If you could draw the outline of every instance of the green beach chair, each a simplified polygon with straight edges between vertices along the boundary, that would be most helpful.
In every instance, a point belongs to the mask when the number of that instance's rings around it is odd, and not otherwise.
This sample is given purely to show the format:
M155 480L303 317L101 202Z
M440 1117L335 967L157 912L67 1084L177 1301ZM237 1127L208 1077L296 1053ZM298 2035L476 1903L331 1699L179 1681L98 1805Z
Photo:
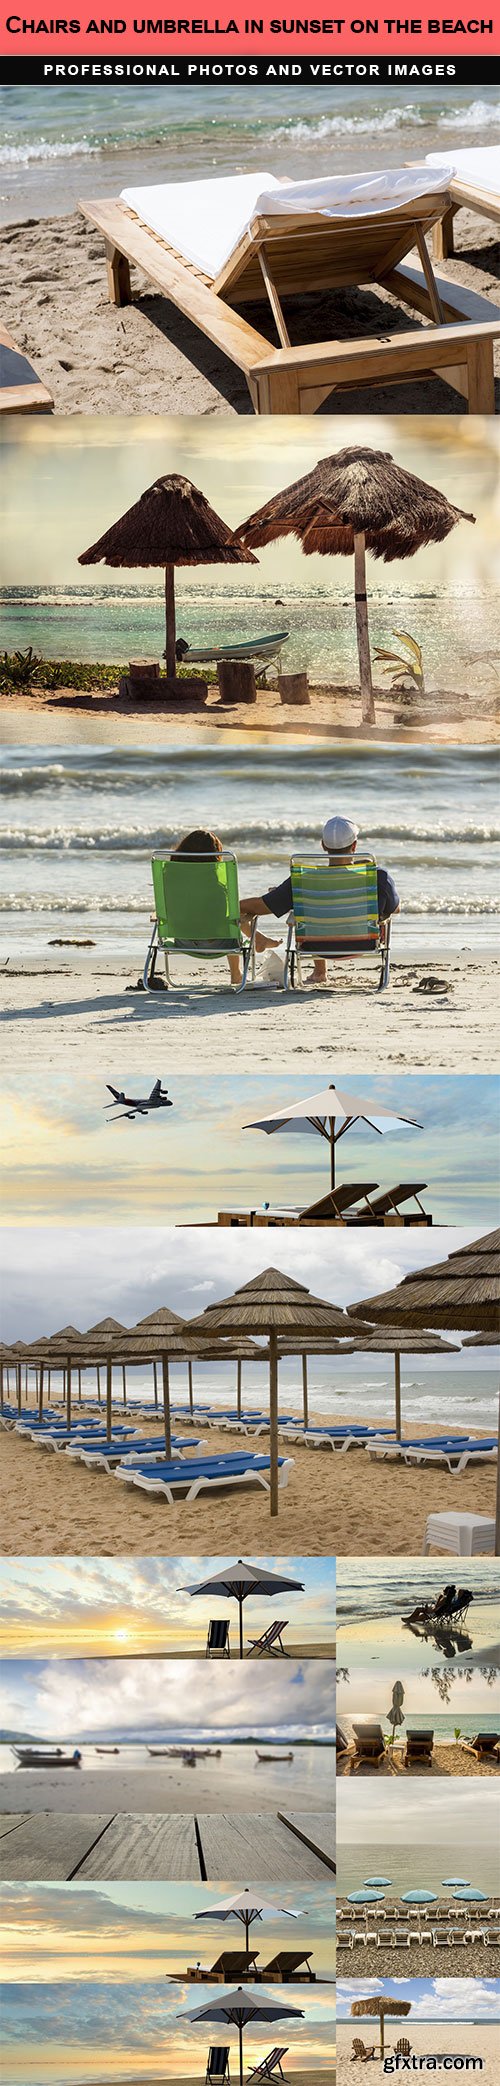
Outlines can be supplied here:
M241 953L243 960L242 983L232 991L244 991L250 967L254 976L254 945L256 925L254 920L249 938L244 938L241 927L237 861L233 853L225 852L220 856L182 855L174 853L153 856L152 872L155 907L154 924L143 973L143 988L152 989L159 950L163 950L167 986L172 983L168 959L173 955L188 955L210 960Z
M293 911L289 919L284 980L284 990L297 981L301 985L301 957L306 954L330 960L374 956L380 963L378 990L384 989L389 983L391 919L381 924L378 911L377 869L374 857L357 855L351 863L335 866L329 865L323 857L293 856L290 865L293 901Z

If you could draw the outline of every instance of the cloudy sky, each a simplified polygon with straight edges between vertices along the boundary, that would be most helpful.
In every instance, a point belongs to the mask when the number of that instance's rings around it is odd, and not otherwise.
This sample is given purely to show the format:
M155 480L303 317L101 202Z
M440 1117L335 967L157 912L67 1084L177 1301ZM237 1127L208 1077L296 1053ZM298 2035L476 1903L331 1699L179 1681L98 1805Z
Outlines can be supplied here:
M497 1980L486 1978L448 1978L420 1979L399 1977L394 1979L337 1980L337 2016L339 2021L349 2018L352 2003L358 1998L383 1995L393 1999L402 1998L411 2002L412 2022L439 2020L470 2020L494 2022L500 2018L500 1986Z
M238 1948L242 1938L242 1926L235 1917L224 1922L206 1919L196 1924L196 1915L209 1910L231 1894L230 1887L207 1884L137 1883L87 1884L77 1881L68 1884L6 1883L0 1889L3 1975L8 1979L42 1983L78 1979L79 1983L125 1984L139 1979L157 1984L163 1973L177 1974L199 1960L210 1966L224 1948ZM281 1947L305 1947L312 1951L316 1974L329 1978L334 1975L334 1884L307 1888L299 1885L278 1887L261 1893L276 1910L254 1924L251 1942L265 1966Z
M4 1219L11 1223L106 1222L135 1223L143 1213L150 1223L213 1221L220 1209L270 1202L307 1204L329 1185L329 1152L317 1133L282 1131L270 1137L246 1126L314 1092L310 1074L248 1076L243 1090L239 1077L177 1076L168 1085L174 1107L152 1118L111 1121L104 1108L110 1097L103 1081L81 1074L47 1075L44 1063L34 1061L29 1082L12 1072L3 1081L0 1103ZM384 1138L363 1124L355 1127L341 1140L338 1165L343 1181L371 1178L383 1187L410 1175L428 1184L425 1200L436 1224L474 1224L485 1230L497 1223L498 1189L496 1150L497 1082L489 1076L364 1076L359 1093L368 1108L381 1107L413 1117L421 1129L395 1128ZM149 1093L152 1070L130 1074L121 1060L111 1070L116 1086L132 1095ZM326 1071L324 1085L335 1075Z
M22 1658L0 1664L0 1725L9 1730L23 1729L43 1738L75 1742L112 1737L180 1737L242 1739L255 1732L293 1740L301 1737L328 1739L334 1728L334 1669L329 1661L262 1663L256 1689L254 1669L247 1663L194 1661L176 1662L116 1658L70 1659L53 1662Z
M318 1296L343 1306L393 1287L408 1271L445 1258L447 1254L480 1235L477 1227L432 1230L372 1229L324 1234L312 1229L297 1235L280 1232L278 1245L256 1232L195 1232L189 1239L189 1253L181 1231L148 1227L106 1228L104 1254L101 1229L56 1227L50 1229L26 1227L23 1231L5 1229L2 1234L3 1291L0 1306L0 1334L5 1341L21 1337L26 1341L58 1330L70 1322L83 1330L110 1313L128 1326L165 1303L185 1317L199 1315L208 1304L223 1298L271 1263L301 1282ZM440 1364L455 1371L461 1367L461 1358L453 1356ZM471 1368L471 1350L463 1354L462 1365Z
M79 1652L114 1655L150 1652L204 1655L208 1617L230 1617L230 1644L234 1655L238 1641L238 1610L236 1602L214 1595L192 1598L186 1589L225 1570L231 1560L211 1555L201 1561L190 1557L136 1559L87 1558L0 1559L0 1651L17 1655L37 1652L47 1656L64 1656ZM267 1556L253 1560L259 1568L301 1581L305 1591L287 1594L288 1644L333 1646L335 1634L335 1560ZM244 1606L244 1643L266 1630L273 1612L268 1599L255 1594Z
M340 1778L337 1793L338 1821L337 1841L339 1894L345 1894L344 1861L349 1870L348 1890L358 1886L349 1879L355 1863L360 1885L367 1873L367 1852L370 1847L385 1850L385 1860L390 1863L391 1848L398 1868L403 1850L408 1880L404 1887L428 1884L441 1857L447 1863L442 1874L461 1873L483 1891L495 1891L497 1882L498 1812L498 1792L494 1781L464 1780L405 1780L402 1786L395 1778L375 1784L356 1777L355 1783Z
M16 428L2 428L3 517L1 555L4 584L102 584L107 568L79 568L77 556L163 473L178 471L194 481L232 528L285 485L312 468L320 457L351 444L373 443L373 419L336 419L266 423L173 419L59 420L46 429L41 416ZM434 419L393 419L382 414L377 421L376 447L391 451L397 462L442 489L453 502L476 515L476 527L461 524L443 544L423 549L413 561L392 568L391 589L426 586L483 587L493 584L500 537L498 489L499 434L494 422L460 420L450 429ZM245 582L260 591L263 578L279 586L285 579L313 587L332 578L330 561L314 557L304 560L297 545L289 543L261 551L254 576L248 567ZM333 567L333 583L345 588L346 561L339 559ZM218 569L218 587L224 584L224 567ZM209 570L206 585L214 584Z
M3 1992L3 2031L9 2054L9 2082L64 2086L79 2082L117 2081L204 2075L210 2042L228 2041L233 2069L237 2058L238 2034L236 2027L193 2023L188 2017L197 2006L214 1998L213 1988L176 1983L165 1987L161 1969L157 1991L150 1980L123 1985L82 1982L20 1983L5 1984ZM326 1987L294 1990L293 2002L305 2017L282 2023L295 2068L313 2071L324 2066L334 2047L334 1992ZM259 2061L274 2044L272 2025L261 2024L245 2029L245 2062Z

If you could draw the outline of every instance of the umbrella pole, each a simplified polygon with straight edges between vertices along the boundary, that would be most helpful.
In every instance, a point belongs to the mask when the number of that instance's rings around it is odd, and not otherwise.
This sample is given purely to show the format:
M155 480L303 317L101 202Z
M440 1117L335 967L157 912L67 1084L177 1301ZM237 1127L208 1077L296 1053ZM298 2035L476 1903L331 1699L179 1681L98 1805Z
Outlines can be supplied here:
M394 1360L395 1388L395 1420L396 1440L401 1440L401 1361L399 1353L394 1353Z
M239 2057L240 2079L240 2086L243 2086L243 2025L240 2017L238 2025L239 2029Z
M330 1118L330 1178L331 1190L334 1191L335 1187L336 1164L335 1141L334 1123L332 1118Z
M175 601L175 582L174 567L170 564L165 567L165 603L166 625L166 667L167 679L176 679L176 648Z
M157 1369L157 1363L153 1362L154 1397L155 1410L158 1410L158 1392Z
M194 1406L193 1387L193 1366L190 1358L188 1361L188 1382L189 1404L190 1412L193 1413Z
M17 1390L17 1400L18 1414L21 1415L22 1409L22 1386L21 1365L19 1361L16 1366Z
M112 1429L112 1359L109 1355L106 1362L106 1437L108 1441L111 1439Z
M242 1367L241 1358L237 1362L237 1416L239 1420L241 1418L242 1400Z
M43 1415L43 1400L44 1378L44 1366L42 1361L40 1366L39 1383L38 1416L41 1423Z
M167 1461L171 1461L171 1432L170 1409L169 1366L167 1354L162 1354L162 1383L165 1441L165 1452Z
M101 1388L100 1367L98 1364L96 1369L97 1381L97 1392L98 1404L100 1408L101 1402Z
M243 1601L242 1597L239 1597L239 1656L241 1661L244 1655L243 1638ZM247 1937L247 1944L248 1942L248 1935Z
M308 1428L308 1384L307 1361L307 1354L302 1355L302 1374L303 1396L303 1412L304 1428Z
M375 708L373 695L366 584L366 555L365 532L354 533L355 597L356 628L360 678L362 721L371 723L375 723Z
M276 1329L271 1329L269 1337L269 1361L270 1365L269 1386L270 1428L270 1511L271 1517L276 1517L278 1513L278 1350Z
M500 1398L499 1401L499 1422L498 1445L497 1482L495 1527L494 1550L495 1557L500 1555Z
M67 1364L67 1388L66 1411L67 1428L68 1434L71 1430L72 1387L71 1360L68 1355Z

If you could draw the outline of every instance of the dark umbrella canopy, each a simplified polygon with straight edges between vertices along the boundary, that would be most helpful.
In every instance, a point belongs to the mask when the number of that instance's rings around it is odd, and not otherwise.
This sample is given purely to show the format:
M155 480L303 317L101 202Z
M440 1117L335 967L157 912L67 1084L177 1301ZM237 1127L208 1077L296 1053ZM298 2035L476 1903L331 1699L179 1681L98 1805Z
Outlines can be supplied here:
M443 493L396 464L390 453L362 446L343 449L334 455L320 460L313 470L276 495L244 523L238 533L244 544L255 549L288 534L297 537L306 555L355 555L355 604L363 715L373 723L375 716L372 684L366 594L366 551L385 562L409 558L428 543L442 541L460 520L474 521L475 517L451 504Z
M304 1591L304 1583L238 1559L195 1586L182 1588L193 1597L214 1595L237 1599L239 1611L239 1657L243 1659L243 1602L254 1594L275 1597L279 1592Z
M250 2022L264 2023L291 2017L303 2018L303 2010L293 2006L288 2002L284 2003L267 1997L265 1992L253 1993L241 1988L214 1997L209 2003L187 2016L194 2021L209 2021L233 2023L239 2028L239 2070L240 2086L243 2086L243 2027Z
M176 566L193 566L218 563L230 564L255 562L251 552L236 541L231 530L215 512L201 491L186 478L174 473L159 477L125 513L78 558L82 565L103 562L113 567L140 568L163 567L165 574L167 676L176 678L174 571Z

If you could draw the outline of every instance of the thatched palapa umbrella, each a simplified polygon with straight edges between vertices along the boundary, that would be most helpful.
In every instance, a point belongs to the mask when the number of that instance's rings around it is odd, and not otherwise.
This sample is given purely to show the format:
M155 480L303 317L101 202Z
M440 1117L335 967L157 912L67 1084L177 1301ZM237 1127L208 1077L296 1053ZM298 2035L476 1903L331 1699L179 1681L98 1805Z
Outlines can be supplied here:
M377 1997L373 1996L353 2002L351 2006L351 2017L355 2018L370 2017L378 2018L380 2026L380 2057L384 2057L384 2026L386 2018L405 2018L411 2013L411 2001L397 2000L382 1995Z
M141 496L78 560L83 565L103 562L113 567L134 568L165 568L166 662L167 679L176 680L175 567L256 562L251 553L236 540L231 530L212 508L201 491L184 477L172 473L158 478Z
M366 551L386 563L411 557L426 544L442 541L460 520L475 521L475 517L452 505L443 493L396 464L390 453L365 447L345 448L333 456L321 459L312 471L277 494L243 524L237 533L245 545L255 549L288 534L298 539L306 555L354 555L355 611L363 721L375 722L366 586Z
M313 1338L349 1333L345 1316L339 1308L310 1294L306 1287L274 1268L269 1268L241 1287L230 1297L209 1306L200 1317L190 1322L190 1329L194 1334L227 1336L255 1334L268 1338L269 1366L270 1485L270 1509L272 1517L278 1514L278 1368L280 1335L292 1347L295 1335L299 1335L305 1342L308 1334Z

